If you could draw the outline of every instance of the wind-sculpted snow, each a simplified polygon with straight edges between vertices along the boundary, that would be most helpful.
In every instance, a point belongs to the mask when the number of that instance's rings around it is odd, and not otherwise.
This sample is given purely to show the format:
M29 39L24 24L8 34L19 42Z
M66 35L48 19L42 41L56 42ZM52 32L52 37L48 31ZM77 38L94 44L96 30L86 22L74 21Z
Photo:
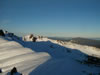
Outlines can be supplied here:
M0 38L0 69L2 69L3 73L0 74L0 75L4 75L10 72L13 67L17 67L19 73L21 73L25 75L91 75L89 74L98 75L100 72L100 67L96 67L95 65L91 65L85 64L83 62L86 58L87 55L93 55L97 57L99 57L100 56L100 52L99 48L97 48L89 46L81 45L69 42L65 42L58 40L54 40L46 38L41 37L37 38L36 42L32 42L34 41L30 39L29 35L26 37L24 37L24 41L21 39L19 39L14 36L12 37Z
M77 49L84 53L95 57L99 57L100 59L100 48L92 47L93 46L81 45L69 42L67 43L66 43L65 47L72 48L73 49Z
M14 67L18 67L16 68L25 75L28 75L28 73L32 72L30 71L34 69L41 64L49 59L50 59L50 58L49 54L48 54L44 52L39 52L37 53L28 48L25 48L18 43L14 41L8 41L2 38L0 38L0 68L2 69L3 73L0 74L0 75L4 75L8 72Z
M48 61L44 63L31 72L30 75L87 75L89 74L98 75L99 73L100 68L95 67L95 66L91 68L91 65L90 67L84 64L81 64L84 62L81 62L85 60L87 55L90 55L98 57L100 56L99 49L99 48L92 47L90 46L81 45L69 42L65 42L58 40L54 40L46 38L37 38L37 42L34 43L29 41L27 42L23 42L26 44L24 44L26 47L31 48L31 49L36 51L37 52L48 52L51 56L53 58ZM30 38L25 38L28 39Z

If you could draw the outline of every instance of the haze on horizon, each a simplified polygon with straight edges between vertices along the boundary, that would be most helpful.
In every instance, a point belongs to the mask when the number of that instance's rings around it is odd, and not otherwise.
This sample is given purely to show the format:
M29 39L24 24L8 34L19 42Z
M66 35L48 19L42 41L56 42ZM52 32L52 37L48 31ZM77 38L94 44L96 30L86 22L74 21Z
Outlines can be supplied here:
M0 29L3 29L12 32L16 33L18 35L22 34L24 35L30 33L34 33L38 35L50 36L63 37L100 37L100 0L0 0Z

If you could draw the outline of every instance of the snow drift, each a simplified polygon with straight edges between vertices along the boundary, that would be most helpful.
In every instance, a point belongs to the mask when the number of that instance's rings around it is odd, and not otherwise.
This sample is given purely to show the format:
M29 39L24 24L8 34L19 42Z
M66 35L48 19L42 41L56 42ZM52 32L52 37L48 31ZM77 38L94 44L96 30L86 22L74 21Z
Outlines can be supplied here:
M24 75L28 75L32 70L36 68L36 67L49 59L50 59L50 55L47 53L43 52L39 52L37 53L28 48L25 48L18 43L14 41L8 41L2 38L0 38L0 68L2 69L3 73L1 74L0 75L6 75L7 71L8 72L15 66L18 68L19 72L23 73Z
M70 42L65 42L61 41L49 39L45 37L40 37L32 36L30 39L30 35L25 36L24 35L23 40L20 38L14 35L9 36L7 35L4 37L0 37L0 68L2 69L2 73L0 73L0 75L5 75L9 73L13 67L17 67L18 71L19 72L25 75L90 75L88 74L98 75L100 72L100 67L98 67L95 65L88 64L84 64L83 60L84 61L87 57L85 56L89 55L100 58L100 49L95 47L84 45L82 45ZM33 42L32 38L35 37L37 37L36 42Z

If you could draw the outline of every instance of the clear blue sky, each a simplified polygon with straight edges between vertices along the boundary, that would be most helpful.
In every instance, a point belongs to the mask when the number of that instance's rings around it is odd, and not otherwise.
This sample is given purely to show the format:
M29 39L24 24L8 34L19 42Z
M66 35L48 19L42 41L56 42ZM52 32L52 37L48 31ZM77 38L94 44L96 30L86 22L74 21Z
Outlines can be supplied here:
M0 0L0 28L5 29L11 32L15 32L17 34L33 33L41 35L49 36L70 37L100 37L100 0Z

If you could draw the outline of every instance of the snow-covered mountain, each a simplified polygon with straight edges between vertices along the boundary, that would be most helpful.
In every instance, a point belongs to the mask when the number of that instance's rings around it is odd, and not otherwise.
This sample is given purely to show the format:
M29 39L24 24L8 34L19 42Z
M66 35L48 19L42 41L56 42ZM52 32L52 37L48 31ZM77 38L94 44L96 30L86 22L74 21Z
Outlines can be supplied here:
M76 49L86 54L97 57L100 57L100 48L98 48L97 49L96 44L97 46L100 45L100 42L96 40L87 39L83 38L74 38L71 40L67 42L65 41L55 40L49 39L45 37L39 38L38 36L36 41L38 42L43 41L49 41L55 44L61 45L61 46L72 49ZM24 41L28 40L26 41L32 41L31 38L28 38L32 35L30 34L31 35L27 35L23 37L23 38L27 39L25 40ZM92 47L92 45L93 45L93 46ZM94 45L95 45L95 46L94 47Z
M21 73L24 75L99 75L100 73L100 53L100 49L95 47L84 45L82 45L70 42L64 42L59 40L55 40L49 39L45 37L30 35L24 36L22 39L18 37L13 34L8 35L8 33L6 34L5 32L6 36L4 37L0 37L0 69L2 70L2 74L1 72L0 75L6 75L6 74L10 75L10 72L13 67L16 67L19 73ZM33 41L34 39L35 36L35 41ZM94 58L92 57L93 55L94 57ZM99 58L96 58L97 57Z

